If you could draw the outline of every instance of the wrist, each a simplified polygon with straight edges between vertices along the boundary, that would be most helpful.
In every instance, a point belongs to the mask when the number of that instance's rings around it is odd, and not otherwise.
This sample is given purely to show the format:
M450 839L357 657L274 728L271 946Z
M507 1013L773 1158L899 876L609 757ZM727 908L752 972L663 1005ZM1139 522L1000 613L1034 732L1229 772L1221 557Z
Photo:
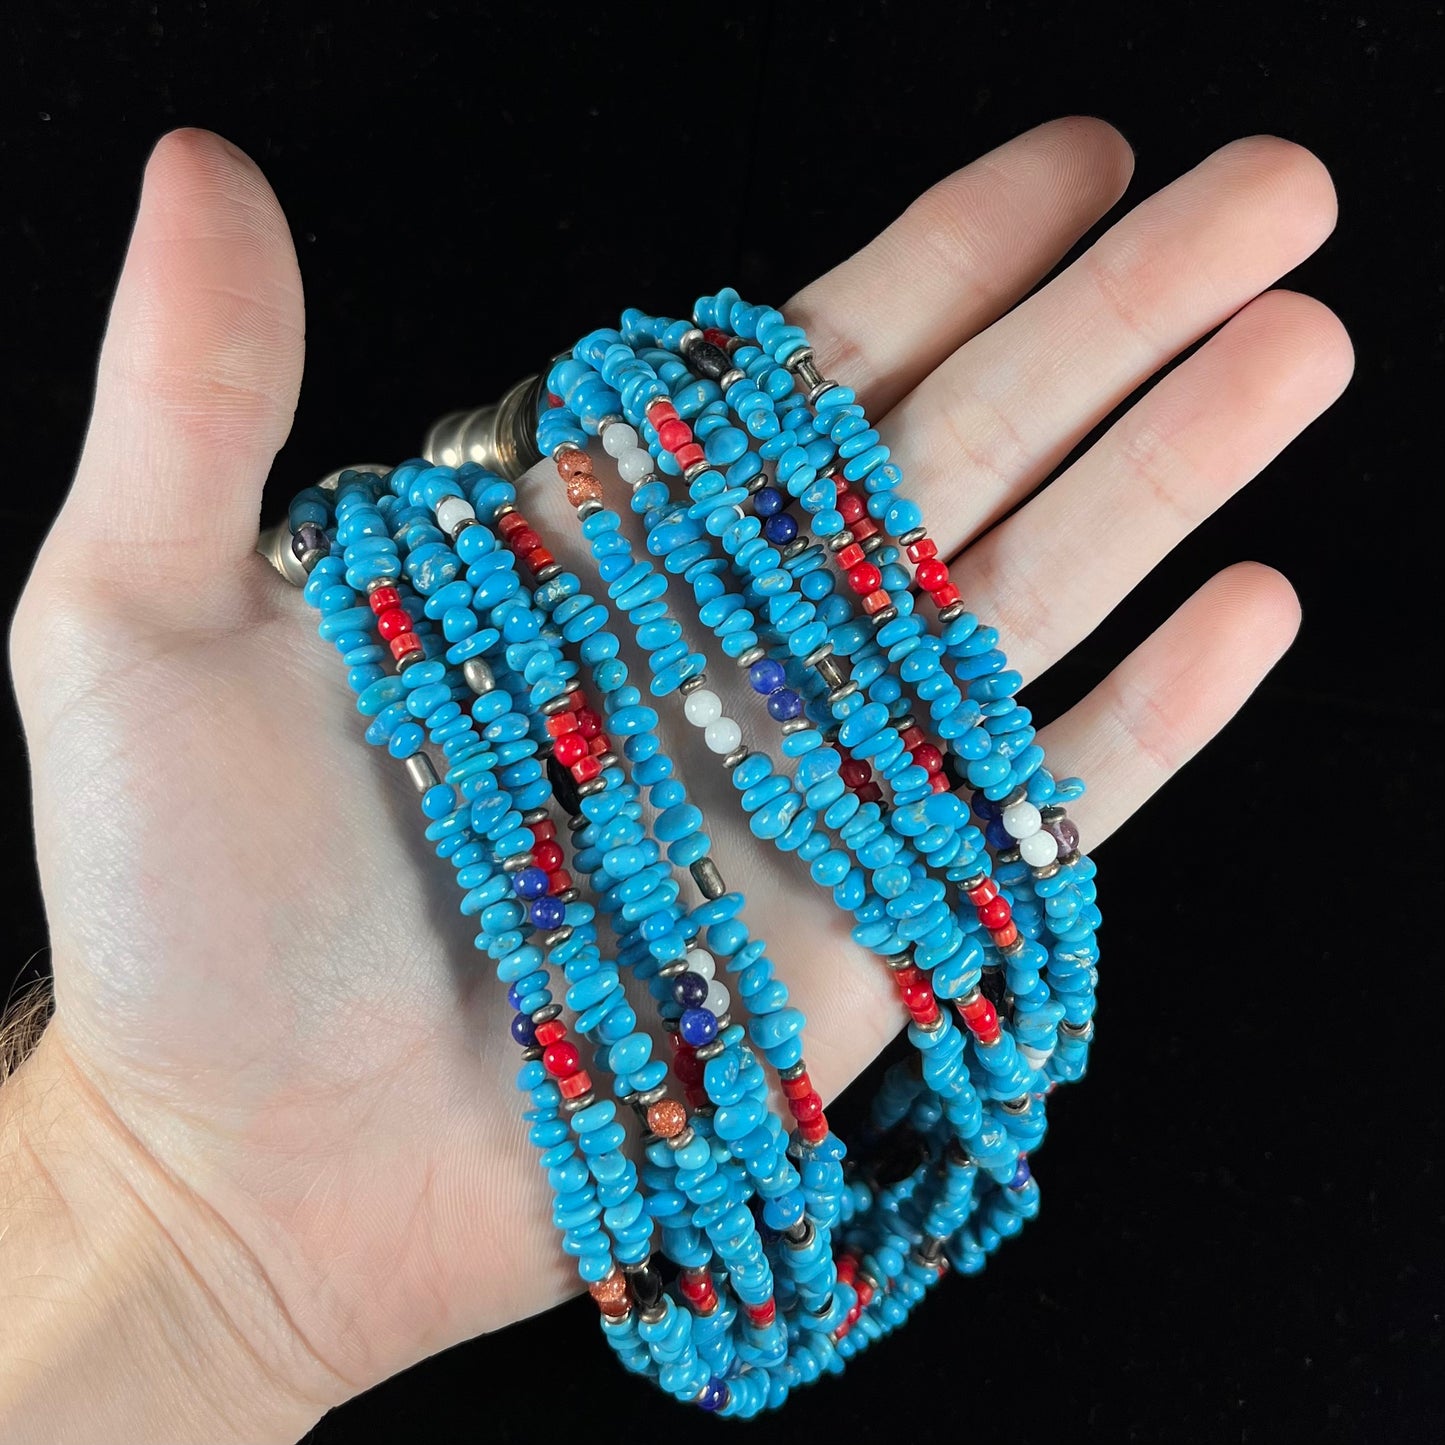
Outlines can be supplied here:
M308 1349L252 1254L210 1209L186 1190L128 1131L66 1048L62 1031L53 1023L23 1067L0 1090L0 1432L8 1441L127 1440L288 1441L300 1438L324 1411L352 1391Z

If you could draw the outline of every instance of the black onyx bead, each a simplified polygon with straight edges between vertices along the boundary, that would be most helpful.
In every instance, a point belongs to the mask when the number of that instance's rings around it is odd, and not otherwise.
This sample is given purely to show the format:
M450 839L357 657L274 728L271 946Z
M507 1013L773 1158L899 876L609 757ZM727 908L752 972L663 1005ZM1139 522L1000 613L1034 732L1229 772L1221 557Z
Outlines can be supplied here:
M661 1299L663 1283L658 1271L652 1264L648 1264L639 1269L629 1272L628 1276L632 1294L639 1308L645 1310L657 1304Z
M291 545L293 553L298 560L304 559L308 552L319 550L329 550L325 532L315 522L306 522L301 525L293 535Z
M885 1189L911 1176L923 1162L927 1152L924 1140L911 1126L905 1124L889 1132L873 1157L865 1166L878 1186Z
M572 817L580 813L580 796L577 783L569 769L558 760L554 754L549 754L546 765L555 798L564 811Z
M732 360L725 350L713 343L704 339L695 342L689 349L687 354L688 360L694 370L706 379L719 380L734 366Z

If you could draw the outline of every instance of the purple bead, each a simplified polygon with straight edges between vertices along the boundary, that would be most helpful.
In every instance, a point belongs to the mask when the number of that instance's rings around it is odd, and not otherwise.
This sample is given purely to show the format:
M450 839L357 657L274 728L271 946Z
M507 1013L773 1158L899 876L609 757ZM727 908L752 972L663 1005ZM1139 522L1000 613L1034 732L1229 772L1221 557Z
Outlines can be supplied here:
M704 1008L688 1008L683 1012L679 1021L679 1030L684 1042L695 1047L705 1045L717 1035L717 1018L712 1012Z
M785 685L786 675L783 666L772 658L764 658L749 667L749 683L758 694L767 696Z
M1080 838L1079 830L1072 820L1066 817L1044 822L1044 830L1048 832L1058 841L1060 854L1076 849Z
M788 688L781 688L768 697L766 705L769 714L775 721L784 722L796 717L802 712L803 704L798 694Z
M698 1009L705 1002L709 989L709 981L697 973L688 971L682 974L674 981L673 990L675 999L686 1009Z
M533 925L542 929L554 929L562 924L565 914L565 905L557 898L545 895L536 899L531 905L530 916Z
M760 517L769 518L782 511L786 505L787 500L780 490L770 487L764 487L754 496L754 510Z
M1031 1179L1031 1168L1026 1154L1019 1154L1016 1169L1010 1187L1017 1190L1022 1187Z
M1004 850L1015 847L1015 841L1004 826L1000 817L990 819L985 830L986 842L995 849Z
M798 532L798 523L791 515L781 512L771 517L764 523L763 532L769 542L778 545L784 545L794 540Z
M513 887L516 894L524 900L537 899L547 892L548 884L547 875L539 868L527 867L513 875Z
M535 1026L530 1016L524 1013L518 1012L511 1024L511 1032L514 1039L518 1044L524 1047L534 1046L537 1042L536 1037Z

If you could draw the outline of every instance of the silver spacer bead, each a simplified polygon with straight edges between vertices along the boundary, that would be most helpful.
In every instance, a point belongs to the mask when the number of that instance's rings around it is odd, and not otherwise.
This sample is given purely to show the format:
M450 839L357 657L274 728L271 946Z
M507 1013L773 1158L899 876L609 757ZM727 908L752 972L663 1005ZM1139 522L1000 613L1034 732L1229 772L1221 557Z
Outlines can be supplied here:
M790 1082L802 1076L806 1071L806 1062L801 1060L796 1064L779 1071L778 1077L785 1082Z
M758 645L745 650L735 661L740 668L749 668L755 663L764 659L767 655L766 651L762 646Z
M522 823L529 827L535 826L548 821L550 816L544 807L530 810L523 814Z
M876 613L872 614L871 621L876 628L880 628L887 623L897 618L898 614L896 607L889 604Z
M540 936L538 942L543 949L549 951L571 938L573 931L570 925L562 924Z
M529 853L517 853L503 860L502 866L505 872L518 872L532 865Z
M488 693L495 688L495 678L490 666L483 658L473 657L465 660L463 664L463 673L464 679L473 692L479 695Z
M597 756L597 760L601 768L605 770L609 768L620 766L620 761L616 755L610 751Z
M687 971L686 959L675 959L662 966L658 971L658 977L667 978L674 978ZM664 1021L664 1027L668 1028L673 1032L677 1031L678 1025L676 1020Z
M848 670L843 662L835 656L828 654L818 659L814 665L822 680L831 688L841 687L848 679Z
M1016 1098L1001 1101L1001 1106L1004 1111L1016 1116L1022 1115L1028 1112L1031 1105L1031 1099L1027 1094Z
M712 469L712 464L704 458L691 464L684 470L683 475L684 482L690 485L699 476ZM653 479L652 473L637 485Z
M780 555L783 561L790 561L799 556L806 550L809 544L802 537L796 537L782 548Z
M675 1150L679 1150L692 1142L695 1136L693 1127L689 1124L679 1133L667 1141L670 1147Z
M563 569L560 563L553 562L536 572L536 578L539 583L545 583L560 575Z
M540 1026L561 1016L562 1010L561 1005L554 1002L535 1010L530 1017L535 1026Z
M678 349L684 356L700 341L704 340L704 334L701 329L694 327L685 332L679 341Z
M751 749L745 742L732 752L726 755L723 760L723 764L730 772L740 765L750 754Z
M870 554L880 549L884 544L884 540L880 534L873 534L863 540L861 546L865 554Z
M1059 821L1067 816L1067 810L1064 806L1055 804L1048 804L1040 809L1041 820L1045 823Z
M599 439L611 426L625 422L625 417L617 414L611 414L601 419L598 425L598 431Z
M740 369L735 367L724 373L719 380L718 385L724 393L738 381L746 379L746 373Z
M714 1038L711 1042L696 1049L694 1054L697 1059L705 1062L721 1055L724 1051L725 1047L720 1038Z
M897 544L901 547L907 547L915 544L925 538L927 534L926 527L918 526L897 537Z
M607 786L606 780L599 776L579 785L578 790L579 796L584 797L593 796L605 790Z
M833 656L834 651L832 641L825 641L819 647L809 654L804 660L804 665L817 669L821 668L824 660Z
M690 865L689 870L700 892L709 900L721 897L726 891L726 885L714 861L709 854Z
M828 703L835 706L840 702L856 694L859 690L858 684L850 678L847 682L838 687L831 690L828 694Z
M551 699L542 705L541 710L544 716L556 716L571 710L570 693L564 693Z
M1077 847L1058 857L1057 861L1061 867L1070 866L1079 860L1081 853Z
M543 1055L543 1051L540 1047L534 1046L529 1046L523 1050L522 1055L523 1060L528 1062L541 1059Z
M603 510L602 503L595 499L586 499L576 509L577 514L580 519L585 520Z
M791 373L796 376L803 368L812 366L814 362L814 353L811 347L802 347L793 352L783 365Z
M1015 846L1001 851L997 854L997 861L1001 864L1010 864L1019 861L1021 856L1017 847Z
M596 1102L596 1094L590 1090L574 1098L563 1098L562 1103L562 1109L569 1114L574 1114L590 1106Z
M417 792L424 793L438 784L439 780L430 757L419 751L407 758L404 765L408 776Z
M642 1093L630 1095L627 1102L640 1109L645 1110L654 1104L660 1102L668 1096L667 1084L661 1084Z
M556 896L558 900L566 904L572 903L578 901L580 897L579 891L574 887L569 887Z
M949 604L939 612L939 621L945 624L950 623L963 615L967 610L964 601L960 600Z
M686 679L678 689L681 695L685 697L707 685L707 680L705 672L700 672Z
M1001 813L1009 808L1027 800L1027 788L1021 785L1013 790L1003 799L996 804Z
M748 480L746 487L750 494L755 494L770 485L771 480L766 473L760 471Z
M1092 1019L1081 1025L1075 1025L1065 1021L1061 1022L1059 1026L1059 1032L1067 1037L1088 1040L1093 1036L1093 1023Z
M781 726L781 733L786 736L805 730L813 726L812 722L805 716L801 715L797 717L784 722Z
M913 951L909 949L883 958L884 964L892 971L900 971L912 965L913 961Z
M1057 875L1061 870L1059 863L1057 859L1042 867L1036 867L1032 869L1032 875L1036 881L1044 881Z
M828 538L825 545L833 552L838 552L853 544L854 540L850 530L846 529L834 534Z

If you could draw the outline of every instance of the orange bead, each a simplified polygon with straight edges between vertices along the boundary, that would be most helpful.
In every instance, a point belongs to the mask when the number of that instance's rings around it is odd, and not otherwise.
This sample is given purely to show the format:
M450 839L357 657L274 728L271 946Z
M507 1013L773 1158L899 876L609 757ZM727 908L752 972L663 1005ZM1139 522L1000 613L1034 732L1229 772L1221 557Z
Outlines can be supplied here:
M1000 948L1009 948L1018 940L1019 936L1016 925L1010 920L1003 928L991 931L991 936L995 945Z
M415 633L408 631L390 640L390 648L394 659L399 662L413 653L419 653L423 650L420 640Z
M570 480L575 477L592 476L592 462L587 452L579 449L567 449L558 454L555 461L558 472L564 480Z
M625 1275L615 1268L606 1278L589 1284L588 1291L602 1314L614 1318L621 1318L629 1312L630 1306Z
M686 1110L682 1104L672 1099L663 1099L649 1107L646 1117L649 1129L660 1138L673 1138L680 1134L686 1126L687 1118Z
M880 588L870 593L862 599L864 611L870 615L877 613L891 605L891 599L888 592Z
M602 487L593 474L588 473L574 476L567 479L566 488L566 496L569 504L576 508L590 501L599 501L602 497Z

